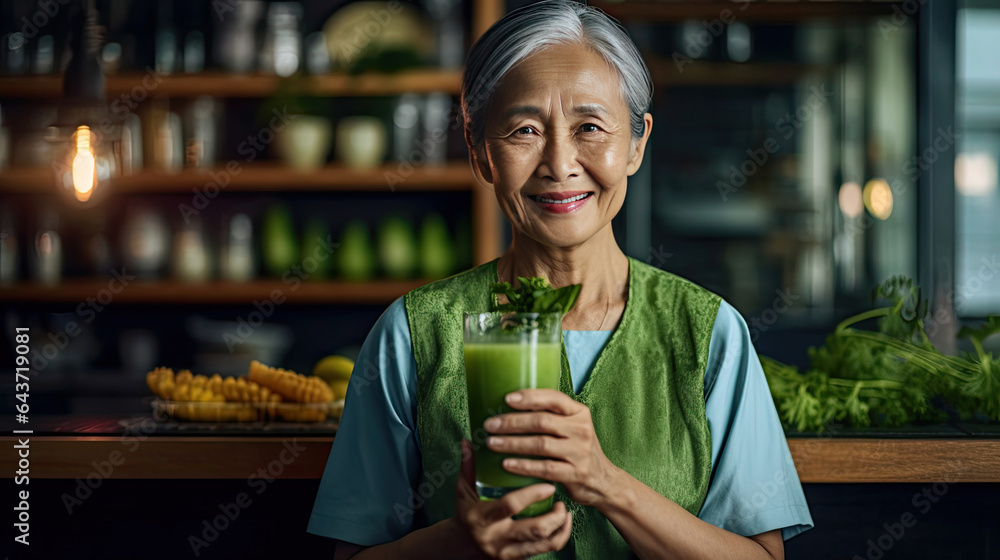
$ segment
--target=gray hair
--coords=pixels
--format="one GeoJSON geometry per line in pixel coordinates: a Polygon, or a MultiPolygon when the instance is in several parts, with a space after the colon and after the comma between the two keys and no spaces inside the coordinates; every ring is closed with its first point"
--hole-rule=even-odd
{"type": "Polygon", "coordinates": [[[630,127],[633,138],[640,138],[644,132],[644,117],[652,98],[653,86],[648,69],[639,52],[623,27],[615,20],[600,10],[572,0],[545,0],[512,11],[495,23],[476,42],[468,55],[463,76],[461,100],[466,130],[475,148],[481,147],[484,138],[485,112],[498,83],[512,68],[530,56],[552,45],[569,44],[582,44],[602,56],[619,74],[621,89],[630,111],[630,127]]]}

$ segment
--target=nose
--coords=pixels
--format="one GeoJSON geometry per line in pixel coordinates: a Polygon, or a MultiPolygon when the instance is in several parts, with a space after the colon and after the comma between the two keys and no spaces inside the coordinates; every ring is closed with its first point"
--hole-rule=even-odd
{"type": "Polygon", "coordinates": [[[582,171],[578,158],[577,148],[572,140],[561,136],[550,136],[546,140],[536,174],[539,177],[559,183],[580,175],[582,171]]]}

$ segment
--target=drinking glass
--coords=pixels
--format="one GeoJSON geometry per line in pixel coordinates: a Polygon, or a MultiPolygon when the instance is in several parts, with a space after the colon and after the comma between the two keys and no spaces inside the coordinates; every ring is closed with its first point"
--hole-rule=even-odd
{"type": "MultiPolygon", "coordinates": [[[[561,313],[525,313],[467,312],[464,316],[464,346],[470,425],[473,434],[482,429],[484,423],[490,416],[515,411],[504,403],[508,393],[527,388],[558,389],[561,369],[561,313]]],[[[508,492],[533,484],[546,482],[540,479],[513,474],[503,469],[502,462],[508,455],[496,453],[486,448],[484,441],[474,451],[477,491],[481,500],[497,500],[508,492]]],[[[550,497],[529,506],[519,514],[525,517],[535,516],[550,511],[554,500],[550,497]]]]}

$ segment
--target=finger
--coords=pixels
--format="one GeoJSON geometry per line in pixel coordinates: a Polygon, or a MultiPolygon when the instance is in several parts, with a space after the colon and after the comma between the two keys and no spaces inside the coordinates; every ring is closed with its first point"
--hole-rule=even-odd
{"type": "Polygon", "coordinates": [[[500,558],[513,559],[521,559],[547,552],[561,550],[567,543],[571,534],[572,526],[572,514],[567,512],[563,519],[562,526],[550,537],[533,541],[517,543],[513,543],[501,550],[500,558]]]}
{"type": "Polygon", "coordinates": [[[517,520],[513,522],[510,531],[512,540],[521,541],[533,541],[550,537],[562,527],[566,519],[566,508],[564,503],[560,501],[555,504],[550,512],[531,518],[517,520]]]}
{"type": "Polygon", "coordinates": [[[485,505],[482,518],[485,523],[494,523],[511,517],[518,514],[528,506],[555,494],[555,486],[551,484],[534,484],[529,486],[510,492],[500,499],[492,502],[483,502],[485,505]]]}
{"type": "Polygon", "coordinates": [[[505,402],[513,408],[520,410],[547,410],[558,414],[567,415],[578,413],[583,409],[587,409],[586,405],[578,402],[560,391],[551,389],[522,389],[506,395],[505,402]]]}
{"type": "Polygon", "coordinates": [[[567,544],[572,532],[572,528],[573,516],[572,512],[567,512],[566,516],[566,520],[562,527],[549,539],[553,544],[555,550],[561,550],[567,544]]]}
{"type": "Polygon", "coordinates": [[[535,412],[520,412],[503,414],[489,418],[484,424],[484,428],[491,434],[547,434],[555,436],[565,437],[569,434],[572,425],[567,417],[547,411],[539,411],[535,412]]]}
{"type": "Polygon", "coordinates": [[[539,478],[552,482],[569,483],[577,482],[576,468],[568,462],[550,459],[544,460],[511,458],[503,459],[502,467],[510,473],[539,478]]]}
{"type": "Polygon", "coordinates": [[[563,460],[568,460],[581,452],[580,446],[572,444],[571,439],[540,435],[525,436],[514,435],[510,436],[492,436],[487,439],[487,445],[489,449],[497,452],[514,455],[527,455],[544,457],[563,460]]]}

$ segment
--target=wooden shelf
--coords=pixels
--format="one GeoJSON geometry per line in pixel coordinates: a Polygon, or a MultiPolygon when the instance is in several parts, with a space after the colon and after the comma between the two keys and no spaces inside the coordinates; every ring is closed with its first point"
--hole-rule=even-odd
{"type": "MultiPolygon", "coordinates": [[[[203,188],[211,183],[229,182],[222,191],[229,192],[349,191],[397,192],[402,191],[469,191],[474,181],[468,162],[456,161],[440,166],[414,166],[412,172],[405,176],[394,163],[370,170],[355,170],[337,163],[314,171],[299,171],[277,163],[240,164],[238,173],[229,173],[223,168],[211,172],[191,169],[186,169],[173,173],[150,170],[117,178],[111,182],[111,192],[125,194],[152,193],[191,193],[192,189],[203,188]]],[[[44,194],[57,192],[51,172],[45,168],[12,168],[0,172],[0,193],[44,194]]]]}
{"type": "MultiPolygon", "coordinates": [[[[84,478],[93,472],[94,457],[107,457],[117,449],[129,459],[114,469],[113,478],[120,479],[239,479],[246,477],[246,465],[265,464],[293,442],[301,455],[279,478],[320,479],[333,441],[331,436],[304,433],[301,437],[255,436],[233,437],[201,436],[152,436],[134,449],[124,449],[120,436],[32,436],[32,478],[61,479],[84,478]]],[[[1000,440],[990,439],[903,440],[833,438],[829,439],[791,438],[789,444],[801,483],[912,483],[957,482],[1000,483],[1000,440]]],[[[0,457],[0,469],[7,473],[16,470],[16,454],[7,453],[0,457]]],[[[6,445],[15,441],[10,435],[0,439],[6,445]]]]}
{"type": "MultiPolygon", "coordinates": [[[[136,99],[148,97],[194,97],[204,95],[226,98],[267,98],[277,92],[282,79],[272,75],[207,72],[192,74],[160,75],[150,73],[126,73],[106,76],[106,96],[111,99],[126,95],[136,99]]],[[[461,73],[457,70],[428,69],[403,72],[395,74],[380,74],[372,73],[353,76],[340,73],[303,77],[305,94],[319,96],[388,96],[411,92],[416,93],[443,92],[458,96],[461,88],[461,73]]],[[[0,77],[0,98],[36,99],[41,98],[58,99],[62,94],[62,77],[57,75],[0,77]]]]}
{"type": "Polygon", "coordinates": [[[799,0],[764,1],[754,0],[692,2],[634,0],[613,2],[605,0],[594,0],[591,5],[598,7],[613,17],[624,22],[680,23],[688,20],[709,21],[721,19],[727,10],[726,20],[733,16],[736,20],[781,23],[793,23],[808,19],[828,18],[855,19],[892,15],[892,0],[831,1],[799,0]]]}
{"type": "Polygon", "coordinates": [[[826,65],[808,65],[789,63],[745,63],[692,60],[682,60],[676,63],[673,59],[648,55],[645,55],[655,87],[692,86],[783,86],[794,85],[808,75],[827,76],[836,71],[838,67],[826,65]]]}
{"type": "Polygon", "coordinates": [[[109,287],[109,280],[68,280],[58,285],[48,286],[20,283],[0,288],[0,302],[32,302],[81,304],[100,297],[113,303],[164,304],[227,304],[250,305],[255,301],[285,298],[285,303],[300,304],[310,303],[327,304],[387,304],[411,290],[430,282],[432,280],[409,280],[403,281],[375,280],[363,283],[339,281],[284,283],[279,280],[258,280],[242,283],[215,281],[200,283],[183,283],[176,281],[147,281],[133,280],[122,288],[117,281],[112,287],[120,291],[114,294],[109,287]]]}

